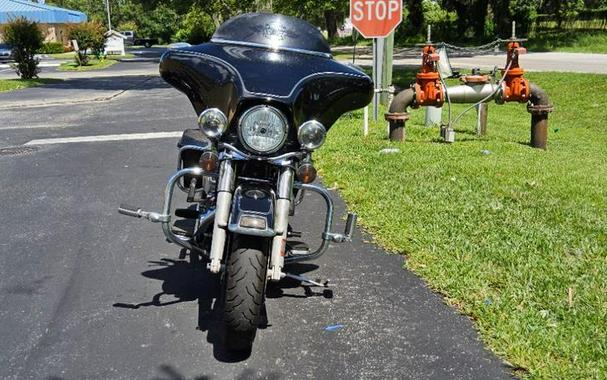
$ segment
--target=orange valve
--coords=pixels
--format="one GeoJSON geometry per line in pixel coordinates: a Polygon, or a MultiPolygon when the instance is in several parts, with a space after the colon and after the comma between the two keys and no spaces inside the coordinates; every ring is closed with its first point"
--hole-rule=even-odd
{"type": "Polygon", "coordinates": [[[421,72],[416,75],[415,92],[415,106],[433,106],[440,107],[444,102],[444,91],[440,80],[440,76],[437,70],[437,63],[440,58],[435,49],[430,43],[423,48],[421,72]]]}
{"type": "Polygon", "coordinates": [[[520,46],[519,41],[510,41],[507,45],[507,58],[506,69],[502,70],[504,77],[502,88],[502,102],[519,102],[524,103],[529,100],[530,92],[530,88],[529,81],[524,78],[524,71],[518,64],[519,55],[526,53],[526,49],[520,46]]]}

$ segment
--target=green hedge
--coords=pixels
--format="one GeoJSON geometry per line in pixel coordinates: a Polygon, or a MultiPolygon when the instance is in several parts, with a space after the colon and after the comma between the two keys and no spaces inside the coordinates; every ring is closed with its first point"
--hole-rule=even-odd
{"type": "Polygon", "coordinates": [[[39,54],[57,54],[64,53],[64,47],[62,43],[60,42],[48,42],[43,44],[42,49],[41,47],[38,51],[39,54]]]}

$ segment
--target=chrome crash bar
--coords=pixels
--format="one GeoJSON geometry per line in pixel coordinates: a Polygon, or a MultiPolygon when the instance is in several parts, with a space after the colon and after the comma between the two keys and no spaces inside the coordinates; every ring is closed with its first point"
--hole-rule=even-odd
{"type": "Polygon", "coordinates": [[[353,213],[348,213],[344,235],[332,231],[334,207],[330,194],[325,188],[315,185],[299,183],[294,183],[294,188],[304,191],[311,191],[317,193],[324,199],[326,207],[326,212],[324,230],[322,234],[321,246],[316,250],[308,254],[294,255],[285,257],[285,263],[292,263],[313,260],[323,255],[328,248],[330,242],[340,243],[350,241],[356,224],[357,215],[353,213]]]}
{"type": "MultiPolygon", "coordinates": [[[[200,176],[203,173],[202,168],[194,167],[179,170],[172,176],[169,179],[165,189],[163,209],[161,213],[143,211],[142,209],[122,204],[117,211],[124,215],[148,219],[149,221],[161,223],[162,228],[165,235],[168,240],[187,249],[206,255],[207,253],[192,243],[192,239],[189,237],[181,236],[174,233],[171,228],[171,212],[172,200],[175,187],[183,176],[188,175],[200,176]]],[[[198,229],[210,222],[214,220],[215,210],[213,208],[200,216],[198,222],[198,229]]]]}
{"type": "MultiPolygon", "coordinates": [[[[167,239],[171,242],[190,250],[208,256],[208,253],[194,244],[191,237],[180,236],[174,233],[171,227],[171,218],[172,200],[175,188],[182,177],[186,175],[199,176],[203,174],[202,168],[194,167],[180,170],[170,177],[165,189],[163,208],[161,213],[145,211],[139,208],[122,204],[117,211],[124,215],[147,219],[152,222],[160,223],[167,239]]],[[[330,242],[339,243],[351,241],[357,218],[356,214],[348,213],[344,234],[340,234],[333,231],[333,223],[334,205],[329,192],[325,188],[315,185],[295,182],[293,187],[302,191],[310,191],[319,194],[325,202],[326,208],[325,223],[319,248],[310,253],[287,256],[284,261],[290,263],[313,260],[323,255],[329,247],[330,242]]],[[[215,209],[210,209],[198,218],[197,231],[215,220],[215,209]]]]}

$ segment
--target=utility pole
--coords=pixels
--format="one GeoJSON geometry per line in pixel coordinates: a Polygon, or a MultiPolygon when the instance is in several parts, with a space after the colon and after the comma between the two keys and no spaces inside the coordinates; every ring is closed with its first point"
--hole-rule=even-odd
{"type": "Polygon", "coordinates": [[[108,21],[108,30],[111,31],[112,29],[111,21],[110,8],[110,0],[104,0],[105,2],[107,15],[108,21]]]}

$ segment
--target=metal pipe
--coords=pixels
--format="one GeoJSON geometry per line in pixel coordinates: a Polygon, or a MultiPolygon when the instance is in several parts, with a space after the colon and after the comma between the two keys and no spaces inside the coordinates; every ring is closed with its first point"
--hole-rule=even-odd
{"type": "Polygon", "coordinates": [[[389,137],[391,141],[403,141],[406,133],[405,128],[405,123],[409,116],[407,108],[413,105],[415,101],[415,91],[411,88],[407,88],[396,95],[392,101],[389,108],[389,112],[385,115],[385,119],[389,122],[389,137]]]}
{"type": "Polygon", "coordinates": [[[182,237],[175,234],[173,232],[170,225],[171,219],[171,208],[174,189],[177,182],[185,175],[202,175],[202,169],[198,168],[186,168],[188,169],[183,169],[174,174],[169,180],[166,186],[165,191],[162,214],[167,217],[161,222],[162,228],[165,235],[169,241],[196,252],[205,253],[201,249],[193,245],[190,238],[182,237]]]}
{"type": "Polygon", "coordinates": [[[531,93],[529,99],[529,103],[527,107],[528,112],[532,114],[531,121],[531,131],[530,146],[546,150],[547,144],[548,118],[548,114],[553,111],[553,107],[550,103],[547,93],[541,88],[533,83],[530,84],[531,93]]]}
{"type": "Polygon", "coordinates": [[[494,97],[497,92],[498,87],[496,84],[488,83],[487,84],[469,85],[462,85],[446,88],[452,103],[476,103],[488,97],[487,101],[494,97]]]}
{"type": "Polygon", "coordinates": [[[481,103],[477,105],[477,135],[480,136],[485,136],[486,134],[487,127],[488,107],[488,103],[481,103]]]}
{"type": "Polygon", "coordinates": [[[326,205],[325,223],[320,247],[315,251],[304,255],[287,257],[284,262],[291,263],[313,260],[323,255],[329,247],[330,237],[333,233],[332,230],[334,210],[333,202],[328,191],[320,186],[309,184],[295,183],[294,187],[301,190],[310,191],[317,193],[322,197],[326,205]]]}
{"type": "MultiPolygon", "coordinates": [[[[205,147],[190,145],[185,145],[179,149],[178,159],[177,166],[177,172],[185,168],[182,165],[182,157],[184,152],[193,150],[196,151],[204,152],[209,150],[209,148],[205,147]]],[[[203,179],[204,183],[209,179],[205,177],[216,177],[215,173],[204,172],[203,179]]],[[[177,182],[177,187],[184,192],[188,193],[189,189],[186,189],[181,183],[181,181],[177,182]]],[[[206,189],[203,184],[203,188],[206,189]]]]}

